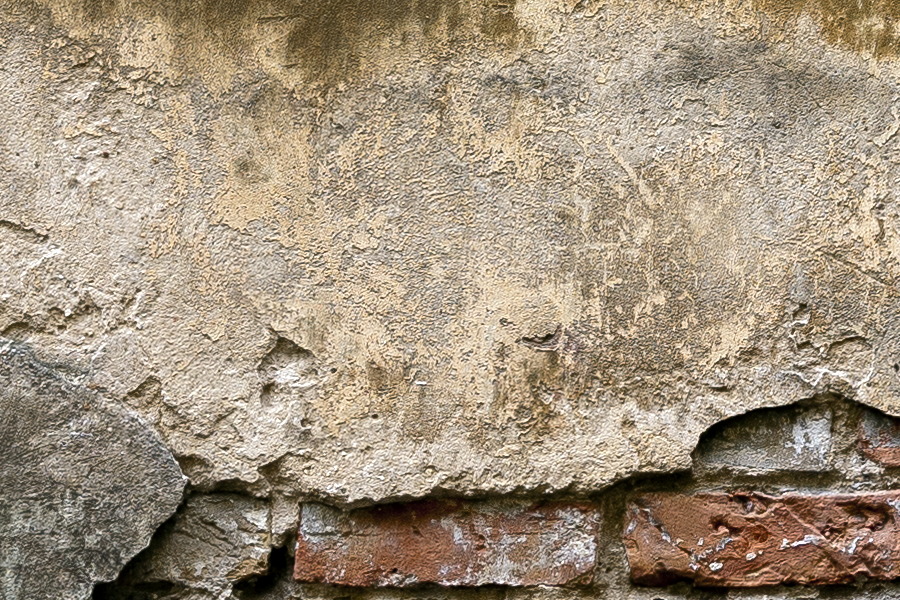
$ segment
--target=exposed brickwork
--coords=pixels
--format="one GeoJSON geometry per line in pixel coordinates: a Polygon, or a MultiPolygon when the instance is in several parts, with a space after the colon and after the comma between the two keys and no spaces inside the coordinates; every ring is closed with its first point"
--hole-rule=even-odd
{"type": "MultiPolygon", "coordinates": [[[[721,490],[723,486],[745,485],[750,489],[793,489],[799,483],[816,492],[769,495],[753,492],[676,493],[665,479],[643,482],[637,491],[627,485],[586,502],[459,501],[423,500],[344,512],[321,504],[303,504],[294,575],[297,581],[368,587],[434,583],[446,586],[559,586],[592,585],[611,596],[624,597],[633,584],[662,586],[685,580],[701,587],[742,588],[781,585],[826,585],[872,580],[900,580],[900,490],[852,494],[829,492],[863,481],[884,491],[898,486],[895,471],[875,468],[870,459],[890,467],[900,467],[900,420],[834,396],[789,406],[758,410],[723,421],[704,436],[693,455],[692,485],[721,490]],[[618,510],[620,494],[630,494],[621,524],[618,510]],[[615,540],[623,530],[627,567],[615,540]],[[611,527],[600,533],[604,521],[611,527]]],[[[900,589],[898,582],[880,585],[900,589]]]]}
{"type": "Polygon", "coordinates": [[[900,491],[867,494],[807,496],[791,495],[776,497],[754,494],[647,494],[630,503],[627,510],[624,539],[633,582],[647,585],[662,585],[684,579],[706,586],[750,587],[783,584],[832,584],[852,582],[859,577],[881,580],[896,579],[900,574],[900,528],[897,521],[900,491]]]}
{"type": "Polygon", "coordinates": [[[870,459],[889,467],[900,467],[900,419],[872,411],[867,411],[860,422],[859,435],[859,448],[870,459]]]}
{"type": "Polygon", "coordinates": [[[316,504],[303,505],[296,553],[295,578],[300,581],[356,586],[404,586],[422,583],[434,583],[447,586],[473,586],[491,584],[518,586],[583,584],[590,582],[596,561],[599,512],[588,503],[554,502],[537,503],[500,502],[421,501],[381,506],[345,512],[316,504]]]}

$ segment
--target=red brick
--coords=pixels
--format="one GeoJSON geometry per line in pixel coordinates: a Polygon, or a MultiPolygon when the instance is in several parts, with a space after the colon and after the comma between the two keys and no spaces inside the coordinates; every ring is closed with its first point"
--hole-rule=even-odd
{"type": "Polygon", "coordinates": [[[736,494],[714,493],[693,495],[649,494],[634,500],[627,508],[624,541],[633,582],[646,585],[664,585],[680,580],[691,580],[701,586],[748,587],[783,584],[834,584],[852,582],[860,577],[886,581],[900,576],[900,527],[898,523],[899,491],[855,495],[786,495],[777,497],[758,494],[736,494]]]}
{"type": "Polygon", "coordinates": [[[870,459],[888,467],[900,467],[900,419],[869,410],[864,413],[860,423],[859,434],[859,448],[870,459]]]}
{"type": "Polygon", "coordinates": [[[473,586],[491,584],[518,586],[543,585],[569,585],[590,583],[596,560],[599,512],[587,503],[559,502],[503,502],[420,501],[379,506],[345,512],[317,504],[303,504],[296,552],[295,579],[304,582],[316,582],[352,586],[406,586],[421,583],[433,583],[446,586],[473,586]]]}

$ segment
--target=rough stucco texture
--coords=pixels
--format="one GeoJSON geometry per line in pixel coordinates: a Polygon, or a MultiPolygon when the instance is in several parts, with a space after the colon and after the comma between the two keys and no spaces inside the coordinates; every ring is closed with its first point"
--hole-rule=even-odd
{"type": "Polygon", "coordinates": [[[434,490],[468,493],[595,491],[631,474],[686,468],[700,432],[725,417],[830,391],[899,414],[897,254],[898,74],[893,3],[819,2],[513,1],[211,1],[0,0],[0,332],[68,370],[79,384],[102,389],[141,413],[175,454],[196,489],[228,488],[349,503],[424,495],[434,490]]]}
{"type": "MultiPolygon", "coordinates": [[[[205,600],[243,594],[290,547],[301,501],[321,501],[341,508],[430,496],[567,495],[586,498],[632,475],[687,470],[700,434],[722,420],[754,410],[834,394],[900,416],[900,311],[897,182],[900,177],[900,69],[897,3],[886,0],[221,0],[0,0],[0,337],[33,351],[67,387],[101,395],[117,415],[156,430],[190,481],[190,499],[132,571],[205,600]]],[[[766,464],[735,450],[727,435],[710,448],[710,470],[783,464],[791,454],[762,451],[766,464]]],[[[833,422],[812,409],[760,429],[774,440],[791,430],[828,442],[833,422]]],[[[869,455],[888,465],[895,443],[889,429],[865,437],[869,455]]],[[[830,466],[827,446],[805,456],[800,474],[830,466]]],[[[144,528],[130,546],[114,543],[118,565],[147,542],[144,528]]],[[[141,523],[149,530],[175,508],[167,503],[141,523]]],[[[106,564],[77,585],[116,576],[106,564]]],[[[180,477],[158,488],[180,498],[180,477]]]]}
{"type": "Polygon", "coordinates": [[[3,1],[0,13],[0,173],[0,332],[79,374],[80,383],[103,388],[139,411],[161,434],[198,490],[226,481],[242,489],[355,503],[431,492],[592,491],[637,472],[683,469],[700,432],[724,417],[830,390],[898,414],[897,254],[898,67],[892,3],[608,2],[530,0],[502,3],[355,0],[346,2],[253,1],[144,3],[109,0],[3,1]]]}

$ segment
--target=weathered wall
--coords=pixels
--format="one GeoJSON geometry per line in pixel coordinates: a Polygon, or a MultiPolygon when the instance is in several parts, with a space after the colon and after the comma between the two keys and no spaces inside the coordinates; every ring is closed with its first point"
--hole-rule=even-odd
{"type": "MultiPolygon", "coordinates": [[[[189,480],[189,499],[170,528],[206,532],[219,517],[229,522],[207,555],[266,562],[255,549],[290,546],[302,500],[348,507],[436,496],[591,497],[630,477],[685,471],[702,432],[731,416],[830,393],[900,415],[898,311],[898,182],[900,9],[893,0],[732,1],[402,0],[0,0],[0,336],[28,347],[70,380],[134,411],[160,435],[189,480]]],[[[229,597],[222,561],[197,557],[193,565],[154,565],[170,597],[229,597]]],[[[251,572],[234,567],[244,585],[251,572]]]]}

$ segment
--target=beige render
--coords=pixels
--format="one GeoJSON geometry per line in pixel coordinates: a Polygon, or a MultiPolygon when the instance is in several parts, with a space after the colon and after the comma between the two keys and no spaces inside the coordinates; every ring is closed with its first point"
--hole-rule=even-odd
{"type": "Polygon", "coordinates": [[[291,530],[297,500],[317,498],[346,506],[446,492],[475,495],[597,492],[632,475],[686,469],[701,432],[726,417],[831,391],[898,415],[898,210],[897,205],[900,72],[896,10],[885,0],[858,11],[856,2],[519,1],[261,1],[3,0],[0,4],[0,113],[3,117],[0,159],[0,334],[31,346],[42,359],[65,366],[77,382],[123,400],[156,428],[197,491],[226,489],[273,500],[276,533],[291,530]]]}

